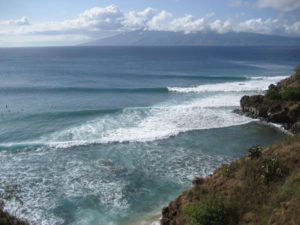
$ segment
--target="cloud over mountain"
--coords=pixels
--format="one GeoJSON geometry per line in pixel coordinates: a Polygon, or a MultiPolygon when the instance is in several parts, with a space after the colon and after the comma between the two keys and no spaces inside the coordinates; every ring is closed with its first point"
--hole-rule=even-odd
{"type": "MultiPolygon", "coordinates": [[[[214,13],[209,13],[199,18],[189,14],[181,16],[176,16],[165,10],[154,9],[149,7],[139,11],[135,10],[124,12],[119,9],[117,5],[111,5],[104,7],[94,7],[84,11],[75,18],[62,21],[50,22],[30,22],[26,16],[19,19],[13,20],[0,21],[0,42],[8,37],[16,38],[33,37],[37,39],[41,36],[48,39],[55,38],[69,38],[75,42],[81,39],[83,41],[97,39],[102,37],[106,37],[123,32],[139,30],[152,31],[166,31],[190,33],[207,32],[212,31],[221,34],[229,32],[248,32],[266,34],[271,34],[300,35],[300,21],[296,21],[291,23],[275,18],[252,18],[244,20],[238,20],[233,18],[221,19],[214,13]]],[[[292,0],[281,1],[279,0],[257,0],[257,6],[262,8],[267,7],[280,8],[287,11],[294,9],[300,6],[300,2],[292,0]]]]}

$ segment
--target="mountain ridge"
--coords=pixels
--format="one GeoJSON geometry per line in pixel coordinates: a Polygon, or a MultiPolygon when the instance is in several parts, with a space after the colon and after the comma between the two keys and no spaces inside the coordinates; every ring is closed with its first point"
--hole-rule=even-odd
{"type": "Polygon", "coordinates": [[[182,32],[160,31],[132,31],[130,32],[122,33],[117,35],[81,44],[81,46],[300,46],[300,37],[292,37],[276,35],[272,35],[251,33],[242,32],[238,33],[236,32],[230,32],[222,34],[217,33],[213,32],[197,33],[191,33],[187,34],[182,32]]]}

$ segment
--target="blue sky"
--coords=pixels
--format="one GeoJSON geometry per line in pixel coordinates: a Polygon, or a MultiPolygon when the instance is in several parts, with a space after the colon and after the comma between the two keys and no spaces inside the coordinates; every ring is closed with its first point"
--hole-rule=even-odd
{"type": "Polygon", "coordinates": [[[186,33],[211,31],[221,33],[232,32],[248,32],[294,36],[300,36],[300,0],[294,0],[122,0],[53,0],[49,1],[43,0],[0,0],[0,47],[21,46],[72,45],[117,34],[134,30],[149,30],[182,32],[186,33]]]}

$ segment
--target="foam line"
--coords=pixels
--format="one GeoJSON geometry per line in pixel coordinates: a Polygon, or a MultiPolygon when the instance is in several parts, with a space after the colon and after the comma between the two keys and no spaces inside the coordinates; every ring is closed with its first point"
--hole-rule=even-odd
{"type": "Polygon", "coordinates": [[[287,77],[288,76],[278,76],[274,77],[252,77],[250,80],[238,82],[229,82],[223,83],[209,84],[201,85],[193,87],[168,87],[169,92],[190,93],[194,93],[215,92],[237,92],[258,91],[262,91],[267,89],[271,82],[272,83],[276,83],[283,79],[287,77]]]}

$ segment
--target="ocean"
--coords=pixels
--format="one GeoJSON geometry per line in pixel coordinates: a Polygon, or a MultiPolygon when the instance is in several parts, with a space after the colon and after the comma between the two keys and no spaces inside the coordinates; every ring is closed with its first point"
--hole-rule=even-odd
{"type": "Polygon", "coordinates": [[[159,217],[161,208],[183,191],[191,186],[191,182],[195,176],[208,176],[219,166],[238,158],[246,153],[248,148],[257,144],[264,146],[280,141],[285,135],[282,131],[267,124],[233,113],[234,109],[239,107],[239,100],[244,95],[263,93],[271,83],[275,83],[292,73],[300,58],[300,47],[53,47],[49,48],[0,48],[0,194],[12,189],[15,197],[7,199],[5,207],[8,211],[39,225],[122,225],[139,224],[159,217]]]}

